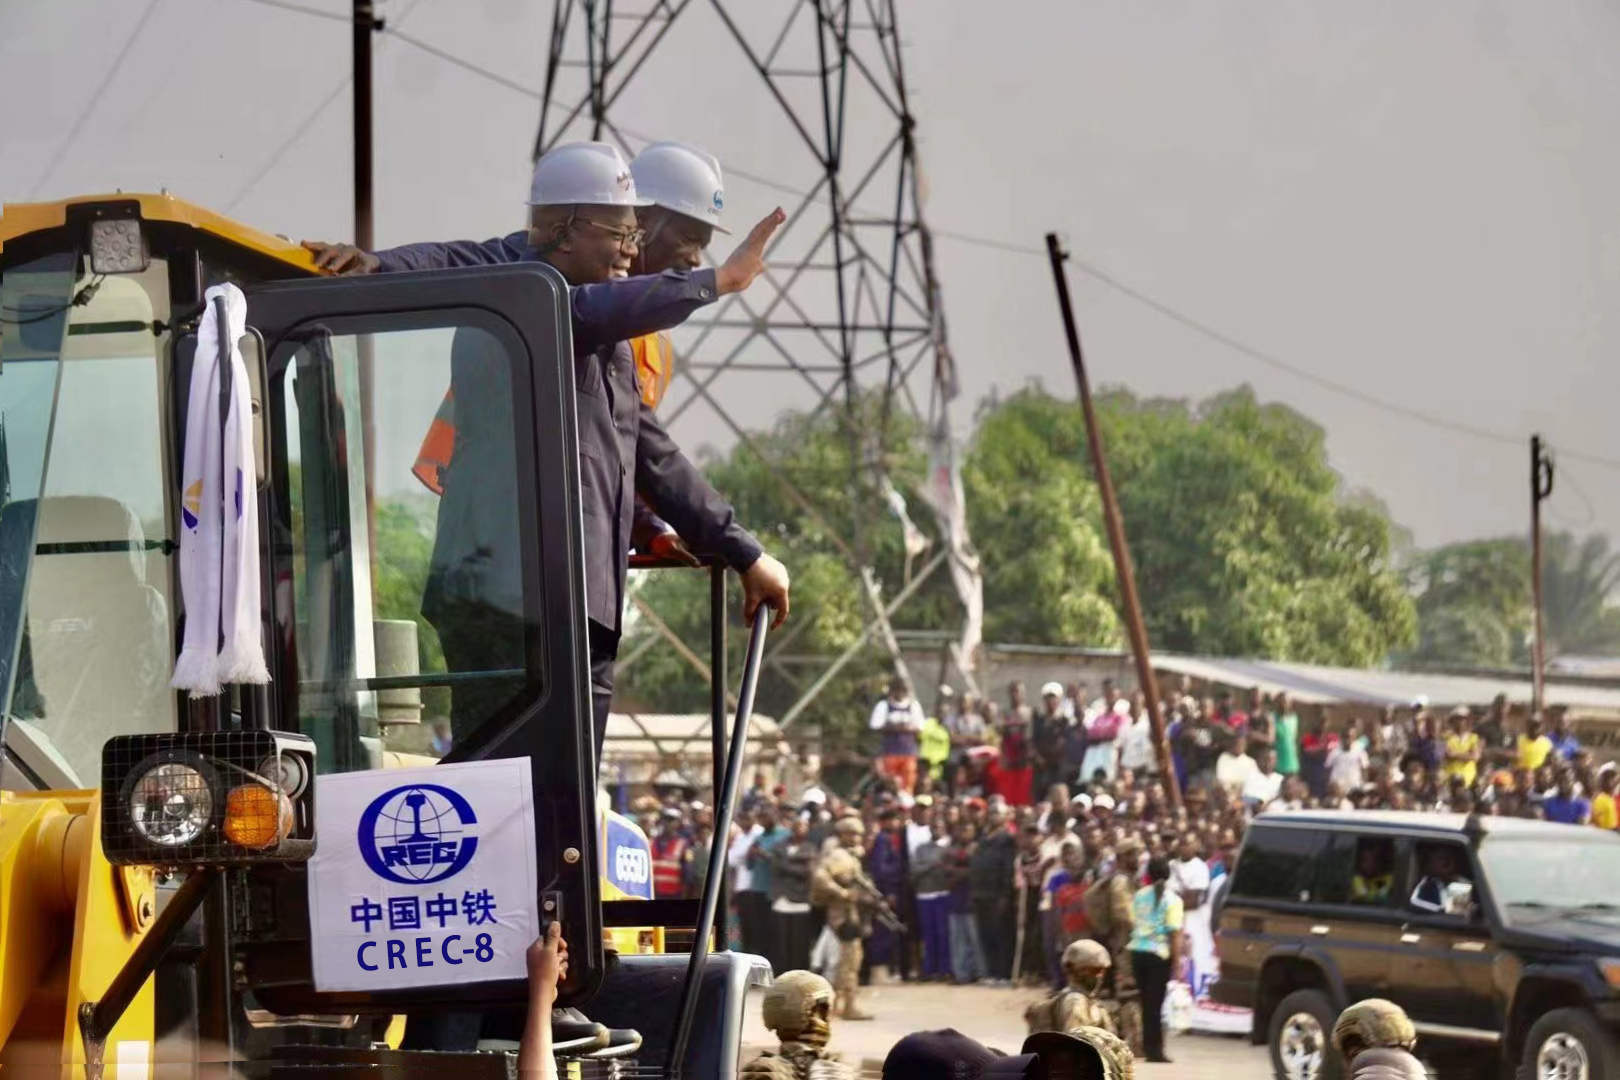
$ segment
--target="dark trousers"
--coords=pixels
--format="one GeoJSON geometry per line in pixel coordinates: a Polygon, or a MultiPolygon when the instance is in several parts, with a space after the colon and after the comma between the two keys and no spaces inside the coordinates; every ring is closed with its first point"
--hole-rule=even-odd
{"type": "Polygon", "coordinates": [[[771,923],[770,899],[764,891],[737,891],[734,895],[734,904],[738,914],[744,952],[770,957],[773,951],[772,945],[774,933],[771,923]]]}
{"type": "Polygon", "coordinates": [[[922,945],[921,971],[924,978],[942,978],[951,976],[951,960],[949,922],[950,898],[949,893],[933,897],[919,897],[916,903],[918,922],[918,930],[922,945]]]}
{"type": "MultiPolygon", "coordinates": [[[[511,614],[481,604],[437,604],[430,619],[439,636],[449,673],[460,674],[522,669],[525,665],[522,621],[511,614]]],[[[451,699],[451,726],[454,743],[460,743],[507,704],[525,683],[523,677],[481,679],[454,687],[451,699]]],[[[594,623],[587,623],[595,756],[600,763],[614,683],[614,670],[619,638],[618,634],[594,623]]]]}
{"type": "Polygon", "coordinates": [[[813,941],[811,930],[812,917],[810,912],[797,913],[773,911],[769,912],[769,919],[775,931],[775,948],[770,958],[775,972],[779,975],[785,971],[808,969],[810,952],[813,941]]]}
{"type": "Polygon", "coordinates": [[[1015,933],[1011,897],[990,899],[974,898],[973,906],[983,952],[987,978],[1006,979],[1011,977],[1015,933]]]}
{"type": "Polygon", "coordinates": [[[1067,978],[1062,969],[1062,955],[1065,945],[1060,913],[1054,904],[1053,908],[1041,912],[1041,931],[1046,971],[1049,981],[1054,990],[1063,988],[1067,983],[1067,978]]]}
{"type": "Polygon", "coordinates": [[[1154,953],[1131,951],[1131,957],[1133,970],[1141,998],[1144,1052],[1148,1062],[1164,1059],[1164,1037],[1162,1015],[1171,969],[1169,960],[1154,953]]]}

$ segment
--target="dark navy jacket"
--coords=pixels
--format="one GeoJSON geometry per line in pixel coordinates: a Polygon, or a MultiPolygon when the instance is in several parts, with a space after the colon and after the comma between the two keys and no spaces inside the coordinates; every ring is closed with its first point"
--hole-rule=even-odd
{"type": "MultiPolygon", "coordinates": [[[[697,550],[717,553],[738,571],[749,568],[763,551],[757,540],[737,523],[733,509],[681,452],[641,397],[629,339],[674,327],[718,297],[713,269],[689,273],[668,272],[570,288],[588,613],[591,620],[614,634],[618,633],[631,537],[634,497],[637,492],[697,550]]],[[[484,242],[419,243],[377,253],[383,272],[541,261],[522,232],[484,242]]]]}

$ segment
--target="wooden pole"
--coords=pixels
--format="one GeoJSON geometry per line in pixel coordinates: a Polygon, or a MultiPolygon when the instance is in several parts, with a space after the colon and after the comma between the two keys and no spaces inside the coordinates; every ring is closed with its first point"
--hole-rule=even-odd
{"type": "Polygon", "coordinates": [[[1146,701],[1159,768],[1173,806],[1179,809],[1181,800],[1152,664],[1150,647],[1135,582],[1133,568],[1117,501],[1106,462],[1063,264],[1068,256],[1055,233],[1048,233],[1046,241],[1082,408],[1090,454],[1102,502],[1105,524],[1122,595],[1125,619],[1140,685],[1146,701]]]}

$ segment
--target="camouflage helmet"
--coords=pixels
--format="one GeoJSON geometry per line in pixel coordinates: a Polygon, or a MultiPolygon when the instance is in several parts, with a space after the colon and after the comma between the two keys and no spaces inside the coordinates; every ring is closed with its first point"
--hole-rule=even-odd
{"type": "Polygon", "coordinates": [[[762,1022],[784,1042],[800,1042],[825,1045],[830,1035],[829,1017],[835,994],[830,983],[822,976],[806,970],[791,970],[780,975],[765,993],[762,1008],[762,1022]]]}
{"type": "Polygon", "coordinates": [[[1062,965],[1064,969],[1079,968],[1111,968],[1112,960],[1107,948],[1095,940],[1083,939],[1074,942],[1067,946],[1062,955],[1062,965]]]}
{"type": "Polygon", "coordinates": [[[1332,1038],[1335,1048],[1347,1058],[1370,1048],[1396,1048],[1410,1051],[1416,1045],[1417,1035],[1413,1025],[1404,1010],[1393,1002],[1383,999],[1368,999],[1352,1005],[1341,1014],[1334,1027],[1332,1038]]]}

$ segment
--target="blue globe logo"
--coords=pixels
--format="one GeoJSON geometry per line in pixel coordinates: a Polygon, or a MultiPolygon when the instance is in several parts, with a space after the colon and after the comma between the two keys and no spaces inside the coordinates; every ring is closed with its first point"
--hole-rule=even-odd
{"type": "Polygon", "coordinates": [[[383,793],[369,805],[359,821],[358,835],[360,848],[367,865],[382,878],[402,884],[428,884],[446,879],[466,869],[477,848],[476,817],[468,801],[459,793],[440,785],[419,784],[399,787],[383,793]]]}

